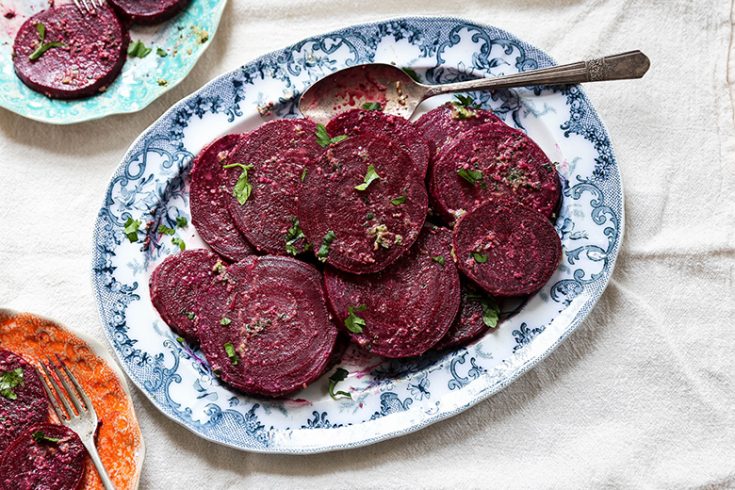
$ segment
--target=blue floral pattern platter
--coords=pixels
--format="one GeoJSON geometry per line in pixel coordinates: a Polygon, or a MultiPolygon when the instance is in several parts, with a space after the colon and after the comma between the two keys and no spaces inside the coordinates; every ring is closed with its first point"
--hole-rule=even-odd
{"type": "MultiPolygon", "coordinates": [[[[128,58],[119,76],[104,92],[89,98],[69,101],[51,99],[26,87],[15,74],[12,59],[12,48],[16,33],[28,17],[48,8],[49,0],[2,0],[0,6],[0,106],[30,119],[52,124],[72,124],[102,118],[110,115],[140,111],[184,79],[210,44],[215,34],[227,0],[192,0],[186,10],[169,21],[151,27],[133,26],[130,32],[131,42],[140,40],[153,50],[143,58],[128,58]],[[165,52],[165,57],[158,54],[159,48],[165,52]]],[[[56,3],[69,3],[63,0],[56,3]]]]}
{"type": "MultiPolygon", "coordinates": [[[[362,446],[411,432],[458,413],[498,392],[548,355],[577,328],[600,297],[612,273],[623,232],[623,198],[620,174],[605,128],[583,91],[577,86],[543,88],[472,94],[483,106],[491,108],[509,124],[527,131],[558,165],[563,185],[563,204],[556,225],[563,244],[563,260],[549,283],[514,316],[468,347],[408,360],[381,360],[350,347],[341,365],[351,373],[337,388],[351,392],[352,399],[333,400],[327,395],[328,374],[292,398],[273,400],[244,396],[219,383],[198,351],[180,343],[151,305],[148,288],[149,273],[168,255],[179,251],[169,238],[152,237],[146,244],[128,242],[123,225],[130,216],[155,230],[160,223],[174,228],[178,216],[189,217],[188,174],[193,156],[209,142],[222,135],[250,130],[273,118],[297,117],[298,96],[314,81],[345,66],[377,61],[410,67],[427,83],[444,83],[538,68],[555,64],[548,55],[503,30],[452,18],[406,18],[351,27],[308,39],[262,57],[216,79],[169,110],[135,141],[111,180],[95,227],[93,277],[103,328],[126,373],[164,414],[206,439],[244,450],[275,453],[313,453],[362,446]]],[[[189,248],[204,247],[191,226],[176,231],[189,248]]],[[[427,101],[423,111],[442,103],[442,99],[427,101]]]]}

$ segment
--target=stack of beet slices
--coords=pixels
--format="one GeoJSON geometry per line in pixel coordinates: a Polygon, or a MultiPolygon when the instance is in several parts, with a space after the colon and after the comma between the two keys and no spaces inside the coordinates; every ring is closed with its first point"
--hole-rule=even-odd
{"type": "Polygon", "coordinates": [[[151,275],[151,300],[165,322],[185,340],[198,344],[219,378],[236,389],[257,395],[282,396],[305,387],[338,362],[346,339],[373,354],[389,358],[417,357],[432,349],[449,349],[471,342],[498,325],[504,298],[519,298],[540,290],[558,267],[562,244],[552,223],[560,200],[560,186],[555,166],[527,135],[507,126],[492,113],[472,106],[465,97],[429,112],[414,123],[376,111],[355,109],[338,115],[325,127],[304,119],[274,120],[247,134],[227,135],[213,142],[195,158],[191,175],[191,212],[193,224],[214,252],[192,249],[167,258],[151,275]],[[430,204],[438,215],[426,222],[430,204]]]}
{"type": "Polygon", "coordinates": [[[80,488],[84,475],[87,452],[77,434],[66,427],[49,423],[49,408],[47,396],[38,373],[28,362],[18,355],[6,350],[0,350],[0,490],[45,488],[64,490],[74,490],[80,488]]]}
{"type": "Polygon", "coordinates": [[[110,0],[112,8],[105,6],[86,12],[69,3],[51,7],[34,15],[25,21],[16,35],[13,47],[13,61],[17,75],[28,87],[51,98],[60,99],[75,99],[91,96],[105,91],[120,73],[127,57],[128,44],[130,39],[128,28],[131,23],[152,24],[162,22],[174,16],[188,5],[189,0],[110,0]]]}

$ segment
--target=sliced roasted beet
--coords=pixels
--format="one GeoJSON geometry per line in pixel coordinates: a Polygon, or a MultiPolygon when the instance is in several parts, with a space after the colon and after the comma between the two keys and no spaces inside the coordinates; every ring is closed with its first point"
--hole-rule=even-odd
{"type": "Polygon", "coordinates": [[[328,301],[332,310],[342,323],[354,342],[374,354],[392,358],[400,358],[420,355],[436,344],[447,333],[458,311],[460,300],[460,288],[459,275],[451,255],[451,232],[444,228],[427,225],[416,243],[408,253],[388,268],[376,274],[364,276],[356,276],[325,269],[325,283],[328,301]]]}
{"type": "Polygon", "coordinates": [[[76,433],[67,427],[53,424],[38,424],[27,428],[7,447],[0,460],[0,488],[5,489],[29,490],[34,489],[65,490],[75,490],[80,488],[84,476],[87,451],[76,433]]]}
{"type": "Polygon", "coordinates": [[[227,158],[227,166],[239,164],[227,170],[228,209],[237,227],[251,244],[261,252],[278,255],[295,255],[304,251],[308,243],[303,235],[297,217],[297,194],[305,175],[304,170],[307,164],[316,160],[323,151],[317,143],[314,123],[304,119],[284,119],[266,123],[248,135],[227,158]],[[250,189],[250,194],[240,192],[240,200],[235,194],[237,182],[250,189]]]}
{"type": "Polygon", "coordinates": [[[451,144],[466,131],[482,124],[491,123],[502,126],[506,125],[490,111],[469,107],[465,107],[449,102],[426,113],[413,123],[414,127],[421,133],[429,146],[431,162],[433,162],[440,151],[447,146],[451,144]]]}
{"type": "Polygon", "coordinates": [[[30,426],[46,421],[48,417],[48,401],[41,380],[33,367],[21,357],[12,352],[0,349],[0,386],[4,387],[0,392],[0,454],[4,451],[8,444],[25,429],[30,426]]]}
{"type": "Polygon", "coordinates": [[[255,253],[254,249],[240,233],[227,210],[227,203],[231,198],[231,191],[227,191],[225,187],[225,170],[223,166],[227,162],[229,154],[245,135],[226,135],[216,140],[202,150],[195,158],[191,172],[190,205],[192,221],[202,239],[215,251],[231,261],[235,261],[255,253]]]}
{"type": "Polygon", "coordinates": [[[447,219],[451,220],[487,201],[510,198],[551,218],[556,209],[560,198],[560,185],[558,175],[554,165],[537,145],[522,132],[511,128],[488,124],[467,131],[455,144],[441,152],[431,170],[430,191],[440,213],[447,219]]]}
{"type": "Polygon", "coordinates": [[[408,155],[393,141],[381,136],[366,132],[331,145],[318,162],[308,167],[308,173],[300,190],[298,215],[304,232],[319,259],[343,271],[358,274],[377,272],[388,266],[409,249],[418,236],[425,219],[427,210],[427,196],[422,177],[414,168],[408,155]]]}
{"type": "Polygon", "coordinates": [[[16,36],[13,48],[13,60],[17,75],[30,88],[51,98],[71,99],[89,96],[102,92],[113,82],[120,72],[125,61],[129,35],[117,16],[108,8],[101,8],[92,13],[83,13],[72,4],[67,4],[45,10],[29,18],[21,27],[16,36]]]}
{"type": "Polygon", "coordinates": [[[480,337],[497,326],[499,319],[498,302],[468,281],[461,278],[461,300],[458,314],[449,330],[434,348],[438,350],[442,350],[466,344],[480,337]]]}
{"type": "Polygon", "coordinates": [[[560,239],[554,227],[543,214],[517,204],[489,201],[461,217],[454,228],[454,245],[458,266],[463,273],[489,294],[499,297],[519,296],[534,293],[543,287],[557,268],[562,252],[560,239]]]}
{"type": "Polygon", "coordinates": [[[365,132],[369,132],[385,136],[397,142],[409,155],[415,167],[422,176],[426,175],[429,162],[429,147],[422,134],[409,122],[401,117],[384,113],[378,110],[367,110],[355,109],[339,114],[331,119],[326,128],[329,134],[333,136],[345,134],[351,136],[365,132]]]}
{"type": "Polygon", "coordinates": [[[219,292],[204,295],[202,301],[206,301],[198,325],[202,350],[215,373],[227,384],[246,393],[274,396],[281,396],[304,388],[324,372],[334,349],[338,331],[331,319],[325,304],[321,274],[313,267],[290,257],[262,256],[247,258],[229,267],[227,271],[228,294],[224,295],[219,292]]]}
{"type": "Polygon", "coordinates": [[[171,18],[186,8],[191,0],[109,0],[114,9],[124,18],[135,23],[150,25],[162,22],[171,18]]]}
{"type": "Polygon", "coordinates": [[[200,292],[210,288],[224,288],[222,277],[225,267],[219,257],[213,253],[202,249],[184,251],[166,258],[153,272],[150,279],[150,294],[152,302],[164,321],[177,333],[188,341],[194,343],[198,342],[196,323],[198,312],[197,302],[200,292]]]}

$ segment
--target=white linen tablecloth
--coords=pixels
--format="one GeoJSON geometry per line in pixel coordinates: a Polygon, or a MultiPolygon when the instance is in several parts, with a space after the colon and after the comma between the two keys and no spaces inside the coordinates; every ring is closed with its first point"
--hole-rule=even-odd
{"type": "Polygon", "coordinates": [[[733,115],[732,3],[726,0],[467,0],[460,2],[413,0],[370,2],[347,0],[231,0],[212,45],[187,80],[142,112],[69,127],[45,126],[0,109],[0,306],[46,315],[103,341],[90,281],[92,229],[109,177],[133,139],[171,105],[214,77],[264,53],[309,36],[355,23],[407,15],[452,15],[505,28],[563,62],[634,49],[644,50],[652,60],[652,69],[642,81],[589,85],[586,91],[608,127],[624,178],[626,219],[625,238],[615,273],[599,304],[575,334],[540,365],[498,395],[453,418],[405,437],[358,450],[305,457],[247,454],[206,442],[166,418],[137,390],[133,394],[148,450],[141,488],[405,488],[428,487],[610,488],[631,487],[680,488],[735,488],[735,145],[733,115]]]}

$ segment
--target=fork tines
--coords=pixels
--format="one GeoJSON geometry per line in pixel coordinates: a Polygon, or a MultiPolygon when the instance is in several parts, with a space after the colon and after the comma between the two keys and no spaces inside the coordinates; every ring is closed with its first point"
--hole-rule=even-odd
{"type": "Polygon", "coordinates": [[[58,355],[55,363],[50,357],[47,357],[48,363],[42,363],[41,366],[46,376],[42,383],[45,389],[51,404],[60,421],[64,422],[81,416],[89,412],[94,413],[93,405],[77,380],[58,355]],[[57,400],[58,399],[63,406],[63,411],[57,400]],[[72,410],[72,405],[75,410],[72,410]]]}
{"type": "Polygon", "coordinates": [[[104,0],[73,0],[73,2],[78,9],[83,13],[91,13],[95,12],[97,8],[101,8],[104,4],[104,0]]]}

